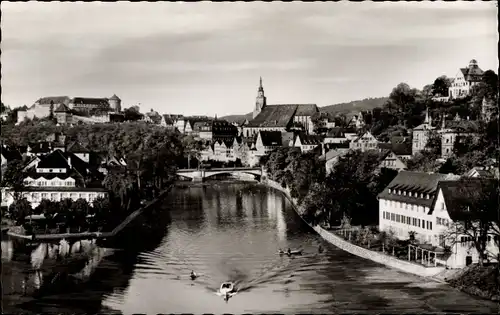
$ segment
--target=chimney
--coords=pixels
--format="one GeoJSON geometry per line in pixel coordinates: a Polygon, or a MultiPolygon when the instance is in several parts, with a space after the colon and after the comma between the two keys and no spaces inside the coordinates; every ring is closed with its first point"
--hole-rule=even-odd
{"type": "Polygon", "coordinates": [[[467,116],[467,120],[470,120],[470,116],[467,116]]]}
{"type": "Polygon", "coordinates": [[[69,156],[68,155],[67,161],[70,168],[71,170],[72,166],[71,161],[71,157],[69,156]]]}

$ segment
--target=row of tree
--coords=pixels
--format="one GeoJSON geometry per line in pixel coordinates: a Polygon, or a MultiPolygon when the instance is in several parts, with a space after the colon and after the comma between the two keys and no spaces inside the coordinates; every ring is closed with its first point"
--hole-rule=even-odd
{"type": "Polygon", "coordinates": [[[79,231],[86,230],[96,231],[116,222],[115,214],[111,211],[109,199],[100,197],[93,200],[91,204],[86,200],[81,198],[74,201],[73,199],[67,198],[60,201],[52,201],[48,199],[42,199],[38,206],[33,209],[30,202],[25,198],[21,198],[10,205],[6,214],[7,217],[15,221],[17,225],[25,225],[23,226],[33,225],[32,215],[43,215],[44,220],[34,220],[41,222],[46,229],[55,228],[58,224],[62,225],[64,229],[68,228],[79,231]]]}
{"type": "Polygon", "coordinates": [[[319,222],[334,225],[339,225],[342,219],[348,217],[354,224],[371,225],[378,223],[378,205],[377,196],[398,173],[388,169],[377,170],[382,156],[376,152],[349,152],[336,164],[330,173],[326,174],[324,161],[318,159],[319,153],[315,152],[302,153],[296,148],[280,148],[272,152],[267,159],[262,161],[270,178],[275,181],[290,189],[292,197],[297,199],[304,211],[303,216],[311,222],[319,222]]]}

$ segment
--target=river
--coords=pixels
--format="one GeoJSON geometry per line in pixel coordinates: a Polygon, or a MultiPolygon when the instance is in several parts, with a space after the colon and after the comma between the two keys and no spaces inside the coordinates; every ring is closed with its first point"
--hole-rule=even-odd
{"type": "Polygon", "coordinates": [[[279,192],[263,187],[246,184],[221,184],[205,187],[175,188],[160,206],[157,219],[163,227],[151,235],[134,235],[133,241],[144,245],[133,251],[95,247],[86,261],[77,263],[55,276],[52,268],[35,273],[29,272],[31,264],[16,256],[15,249],[8,254],[10,241],[2,241],[2,260],[3,306],[5,312],[42,313],[147,313],[291,313],[384,312],[397,313],[446,312],[489,313],[498,311],[497,304],[467,295],[449,287],[391,269],[346,253],[325,242],[298,218],[288,200],[279,192]],[[240,291],[227,302],[215,294],[221,283],[228,280],[236,282],[240,291]],[[277,249],[303,248],[303,256],[290,257],[277,255],[277,249]],[[194,282],[188,277],[192,269],[201,275],[194,282]],[[326,249],[323,253],[317,253],[320,244],[326,249]]]}

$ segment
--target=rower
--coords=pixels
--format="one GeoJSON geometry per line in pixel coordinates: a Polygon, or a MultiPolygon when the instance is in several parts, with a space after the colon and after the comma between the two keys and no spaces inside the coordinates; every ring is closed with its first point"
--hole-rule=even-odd
{"type": "Polygon", "coordinates": [[[287,253],[290,257],[291,253],[292,255],[291,251],[290,247],[289,249],[288,247],[287,253]]]}
{"type": "Polygon", "coordinates": [[[319,244],[318,252],[321,253],[323,252],[323,247],[320,245],[319,244]]]}
{"type": "Polygon", "coordinates": [[[196,273],[192,270],[190,276],[192,280],[194,280],[198,277],[196,273]]]}

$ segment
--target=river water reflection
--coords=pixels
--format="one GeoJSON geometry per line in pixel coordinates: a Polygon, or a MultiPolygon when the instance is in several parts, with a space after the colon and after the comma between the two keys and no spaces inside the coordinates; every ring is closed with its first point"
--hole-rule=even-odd
{"type": "MultiPolygon", "coordinates": [[[[168,216],[164,228],[154,238],[135,235],[135,241],[148,243],[138,252],[97,248],[88,259],[71,270],[72,275],[62,280],[56,279],[46,270],[42,276],[45,286],[25,295],[16,290],[4,290],[4,312],[44,312],[51,313],[84,312],[91,313],[116,311],[124,314],[141,313],[211,313],[276,312],[283,313],[392,312],[498,312],[496,304],[466,295],[444,285],[433,283],[418,277],[407,275],[346,253],[324,242],[297,217],[288,201],[279,193],[265,188],[239,184],[220,184],[210,187],[175,188],[165,200],[160,215],[168,216]],[[222,281],[235,281],[241,291],[226,303],[215,294],[222,281]],[[290,258],[277,255],[278,248],[303,248],[304,255],[290,258]],[[202,275],[195,282],[188,279],[191,269],[202,275]],[[320,244],[326,249],[322,254],[317,253],[320,244]],[[53,289],[58,282],[63,289],[53,289]]],[[[30,266],[29,262],[16,261],[3,252],[8,245],[5,241],[2,245],[2,262],[7,273],[2,273],[3,286],[20,287],[30,266]]]]}

